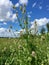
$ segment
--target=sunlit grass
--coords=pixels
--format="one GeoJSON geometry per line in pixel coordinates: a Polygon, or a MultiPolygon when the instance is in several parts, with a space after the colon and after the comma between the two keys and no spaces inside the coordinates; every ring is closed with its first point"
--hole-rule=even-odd
{"type": "Polygon", "coordinates": [[[28,43],[25,41],[27,40],[22,37],[17,39],[15,38],[0,38],[0,65],[43,65],[41,64],[45,65],[49,65],[49,35],[48,35],[44,34],[46,35],[42,35],[38,36],[40,35],[36,36],[29,36],[28,39],[28,43]]]}

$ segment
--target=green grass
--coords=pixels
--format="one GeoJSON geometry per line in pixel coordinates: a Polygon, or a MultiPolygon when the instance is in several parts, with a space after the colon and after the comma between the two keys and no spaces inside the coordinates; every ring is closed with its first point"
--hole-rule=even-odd
{"type": "Polygon", "coordinates": [[[14,38],[0,38],[0,65],[49,65],[49,35],[45,34],[46,35],[34,36],[29,36],[28,38],[28,42],[27,44],[26,37],[25,38],[25,39],[22,37],[18,39],[14,38]]]}

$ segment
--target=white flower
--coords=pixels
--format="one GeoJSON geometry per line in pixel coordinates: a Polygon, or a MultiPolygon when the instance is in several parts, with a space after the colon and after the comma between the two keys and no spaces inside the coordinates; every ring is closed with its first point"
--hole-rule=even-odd
{"type": "Polygon", "coordinates": [[[35,57],[36,55],[35,51],[32,51],[32,57],[35,57]]]}
{"type": "Polygon", "coordinates": [[[41,36],[41,40],[45,40],[45,36],[41,36]]]}

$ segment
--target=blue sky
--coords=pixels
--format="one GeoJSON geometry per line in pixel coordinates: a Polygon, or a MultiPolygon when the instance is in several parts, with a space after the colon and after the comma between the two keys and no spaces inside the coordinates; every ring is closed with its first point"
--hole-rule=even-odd
{"type": "MultiPolygon", "coordinates": [[[[49,18],[49,0],[28,0],[27,8],[27,12],[33,12],[29,15],[31,16],[31,20],[33,20],[37,18],[45,18],[43,17],[49,18]]],[[[15,4],[20,0],[10,0],[14,3],[12,4],[15,4]]]]}
{"type": "MultiPolygon", "coordinates": [[[[42,27],[42,26],[45,26],[47,22],[49,22],[49,0],[0,0],[0,2],[1,4],[0,4],[0,30],[3,31],[3,29],[5,30],[5,29],[9,29],[9,26],[12,25],[13,26],[13,30],[16,30],[16,29],[20,30],[20,28],[19,25],[16,20],[17,20],[16,14],[15,13],[13,13],[13,9],[12,8],[13,5],[15,5],[16,7],[19,8],[20,5],[23,5],[25,3],[26,4],[27,14],[28,14],[28,16],[30,18],[30,21],[32,25],[31,28],[35,27],[33,25],[35,24],[33,23],[36,20],[39,25],[40,26],[42,27]]],[[[20,12],[20,11],[19,11],[20,12]]],[[[5,32],[5,31],[4,32],[5,32]]]]}

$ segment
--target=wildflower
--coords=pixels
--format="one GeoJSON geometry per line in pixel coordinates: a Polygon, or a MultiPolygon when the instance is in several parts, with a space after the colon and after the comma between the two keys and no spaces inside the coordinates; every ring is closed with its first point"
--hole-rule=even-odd
{"type": "Polygon", "coordinates": [[[35,51],[32,51],[32,57],[35,57],[36,55],[35,51]]]}
{"type": "Polygon", "coordinates": [[[20,46],[19,44],[18,49],[22,48],[21,44],[20,46]]]}
{"type": "Polygon", "coordinates": [[[41,40],[45,40],[45,36],[41,36],[41,40]]]}
{"type": "Polygon", "coordinates": [[[6,49],[8,48],[4,47],[4,51],[6,51],[6,49]]]}
{"type": "Polygon", "coordinates": [[[20,35],[24,34],[23,33],[23,31],[20,31],[20,35]]]}

